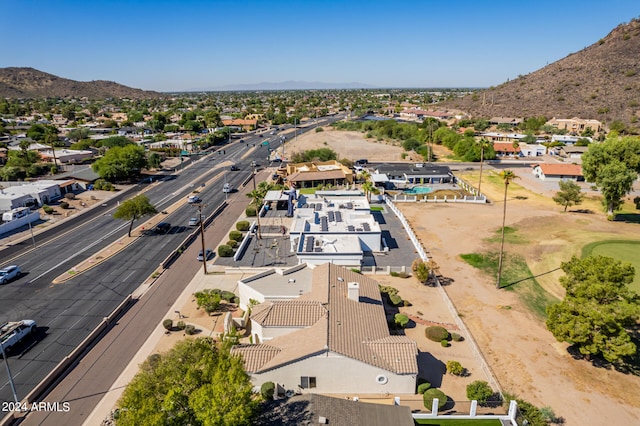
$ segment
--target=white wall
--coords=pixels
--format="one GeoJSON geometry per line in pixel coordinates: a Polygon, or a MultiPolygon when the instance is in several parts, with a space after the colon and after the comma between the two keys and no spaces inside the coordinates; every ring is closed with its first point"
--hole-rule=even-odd
{"type": "Polygon", "coordinates": [[[287,390],[301,391],[303,393],[319,393],[364,394],[415,394],[416,375],[399,375],[332,352],[328,352],[320,355],[313,356],[277,369],[260,374],[252,374],[252,382],[256,388],[269,381],[279,384],[287,390]],[[312,389],[299,389],[301,376],[316,377],[317,388],[312,389]],[[377,383],[377,376],[384,375],[388,380],[386,384],[377,383]]]}

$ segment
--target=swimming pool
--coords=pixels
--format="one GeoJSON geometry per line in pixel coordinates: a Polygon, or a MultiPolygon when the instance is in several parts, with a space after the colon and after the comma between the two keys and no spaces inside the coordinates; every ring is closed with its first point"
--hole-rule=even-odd
{"type": "Polygon", "coordinates": [[[425,194],[429,193],[433,190],[431,187],[419,186],[414,186],[416,187],[409,188],[403,191],[403,194],[415,195],[418,194],[425,194]]]}

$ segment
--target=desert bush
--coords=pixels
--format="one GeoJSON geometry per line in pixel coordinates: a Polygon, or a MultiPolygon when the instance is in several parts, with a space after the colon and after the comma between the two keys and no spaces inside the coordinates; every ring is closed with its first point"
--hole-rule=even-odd
{"type": "Polygon", "coordinates": [[[250,205],[245,209],[245,213],[247,217],[253,217],[257,216],[257,211],[255,206],[254,205],[250,205]]]}
{"type": "Polygon", "coordinates": [[[420,394],[424,394],[425,391],[431,388],[431,384],[428,382],[424,382],[420,384],[419,384],[417,388],[417,393],[420,394]]]}
{"type": "Polygon", "coordinates": [[[400,306],[403,304],[403,300],[402,299],[399,295],[395,294],[391,295],[389,295],[389,299],[392,305],[395,306],[400,306]]]}
{"type": "Polygon", "coordinates": [[[109,182],[103,179],[99,179],[97,180],[96,180],[93,186],[95,190],[99,190],[114,191],[115,187],[109,182]]]}
{"type": "Polygon", "coordinates": [[[218,248],[218,255],[221,257],[232,257],[234,253],[233,248],[228,245],[220,245],[218,248]]]}
{"type": "Polygon", "coordinates": [[[442,347],[449,347],[450,345],[448,339],[444,339],[440,341],[442,347]]]}
{"type": "Polygon", "coordinates": [[[453,375],[460,376],[464,375],[465,369],[458,361],[448,361],[446,365],[447,372],[453,375]]]}
{"type": "Polygon", "coordinates": [[[459,342],[464,340],[464,339],[460,334],[456,333],[451,333],[451,339],[456,342],[459,342]]]}
{"type": "Polygon", "coordinates": [[[166,330],[171,331],[173,328],[173,320],[171,319],[167,319],[163,320],[163,326],[166,330]]]}
{"type": "Polygon", "coordinates": [[[247,221],[240,221],[236,223],[236,229],[239,231],[244,232],[248,231],[250,227],[250,223],[247,221]]]}
{"type": "Polygon", "coordinates": [[[315,130],[316,133],[319,133],[324,131],[325,130],[321,127],[316,127],[315,130]]]}
{"type": "Polygon", "coordinates": [[[47,214],[51,214],[55,212],[55,210],[51,207],[45,204],[45,205],[42,206],[43,211],[47,214]]]}
{"type": "Polygon", "coordinates": [[[176,328],[179,330],[184,330],[186,326],[186,325],[184,321],[178,321],[176,325],[176,328]]]}
{"type": "Polygon", "coordinates": [[[233,231],[229,232],[229,239],[237,241],[241,241],[243,236],[242,232],[238,231],[233,231]]]}
{"type": "Polygon", "coordinates": [[[60,208],[65,209],[69,209],[70,206],[68,202],[64,202],[64,201],[59,203],[60,208]]]}
{"type": "Polygon", "coordinates": [[[467,385],[466,391],[468,400],[477,400],[481,404],[486,403],[493,394],[493,391],[486,381],[477,380],[467,385]]]}
{"type": "Polygon", "coordinates": [[[76,197],[77,196],[73,193],[66,193],[64,197],[68,200],[74,200],[76,197]]]}
{"type": "Polygon", "coordinates": [[[187,324],[184,330],[186,335],[191,335],[195,334],[196,330],[194,325],[190,324],[188,326],[187,324]]]}
{"type": "Polygon", "coordinates": [[[275,389],[275,385],[274,383],[269,381],[262,384],[261,387],[260,391],[261,395],[265,401],[267,401],[272,400],[274,395],[275,389]]]}
{"type": "Polygon", "coordinates": [[[444,340],[448,340],[449,336],[449,332],[445,328],[441,326],[430,326],[425,328],[425,336],[429,339],[433,341],[438,342],[444,340]]]}
{"type": "Polygon", "coordinates": [[[222,298],[219,292],[219,290],[217,291],[209,289],[205,289],[205,290],[195,293],[196,300],[198,309],[199,308],[203,307],[206,313],[210,314],[218,309],[222,298]]]}
{"type": "Polygon", "coordinates": [[[239,244],[238,241],[232,240],[230,240],[226,242],[226,246],[227,245],[232,248],[236,248],[239,244]]]}
{"type": "Polygon", "coordinates": [[[408,323],[409,323],[409,319],[407,315],[405,314],[404,314],[399,313],[395,314],[394,319],[395,324],[401,328],[405,328],[408,323]]]}
{"type": "Polygon", "coordinates": [[[431,410],[433,401],[433,399],[438,398],[438,408],[441,409],[446,405],[447,401],[447,396],[440,390],[436,388],[429,388],[424,392],[423,396],[423,400],[425,408],[431,410]]]}
{"type": "Polygon", "coordinates": [[[229,291],[222,291],[221,295],[222,299],[230,303],[232,303],[236,297],[234,293],[229,291]]]}

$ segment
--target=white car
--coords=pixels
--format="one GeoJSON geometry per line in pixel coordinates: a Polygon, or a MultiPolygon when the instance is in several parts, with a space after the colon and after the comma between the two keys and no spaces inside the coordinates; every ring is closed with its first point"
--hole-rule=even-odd
{"type": "Polygon", "coordinates": [[[197,217],[193,217],[189,219],[188,226],[196,226],[200,224],[200,219],[197,217]]]}
{"type": "Polygon", "coordinates": [[[188,197],[188,203],[193,204],[200,203],[202,200],[196,195],[192,195],[188,197]]]}
{"type": "Polygon", "coordinates": [[[21,271],[18,265],[12,265],[4,268],[0,270],[0,284],[5,284],[13,279],[17,278],[21,275],[21,271]]]}
{"type": "Polygon", "coordinates": [[[232,192],[232,188],[230,184],[231,183],[225,183],[223,187],[223,193],[230,193],[232,192]]]}

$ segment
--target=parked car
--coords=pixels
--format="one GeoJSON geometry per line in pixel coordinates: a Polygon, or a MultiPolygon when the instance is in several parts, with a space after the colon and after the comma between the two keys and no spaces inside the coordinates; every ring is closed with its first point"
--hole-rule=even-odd
{"type": "Polygon", "coordinates": [[[201,202],[202,201],[199,196],[195,195],[192,195],[188,197],[188,203],[192,204],[196,204],[201,202]]]}
{"type": "Polygon", "coordinates": [[[5,284],[13,279],[17,278],[21,275],[21,271],[19,266],[15,265],[10,265],[0,270],[0,283],[5,284]]]}
{"type": "Polygon", "coordinates": [[[206,249],[203,256],[203,252],[201,249],[198,254],[197,259],[199,261],[209,260],[213,255],[213,251],[210,249],[206,249]]]}
{"type": "Polygon", "coordinates": [[[356,161],[355,160],[355,165],[362,166],[364,166],[368,164],[368,160],[366,159],[360,159],[356,161]]]}
{"type": "Polygon", "coordinates": [[[161,234],[167,233],[171,228],[172,227],[170,223],[166,222],[161,222],[157,224],[155,228],[155,232],[161,234]]]}
{"type": "Polygon", "coordinates": [[[188,226],[196,226],[200,224],[200,219],[197,217],[193,217],[189,219],[188,226]]]}

